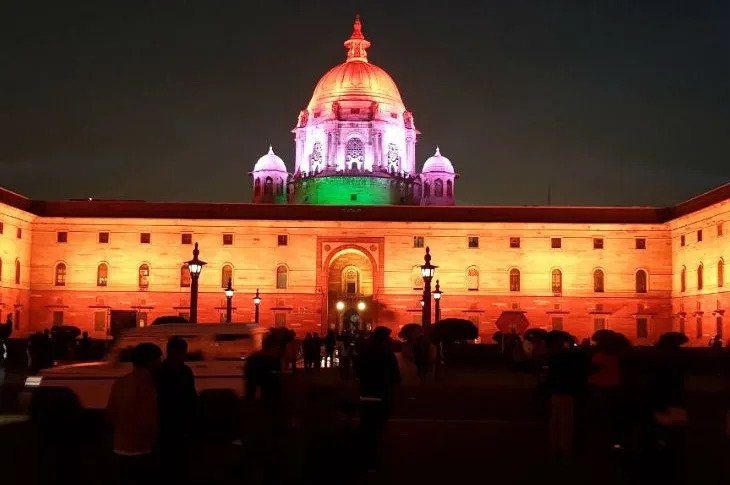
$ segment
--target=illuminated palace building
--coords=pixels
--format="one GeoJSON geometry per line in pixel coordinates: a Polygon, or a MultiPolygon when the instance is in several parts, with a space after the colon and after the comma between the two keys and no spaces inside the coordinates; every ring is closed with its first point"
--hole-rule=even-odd
{"type": "Polygon", "coordinates": [[[454,207],[457,175],[451,162],[437,147],[418,172],[415,147],[419,133],[392,77],[368,60],[368,43],[357,19],[351,37],[345,41],[346,60],[323,75],[293,131],[296,155],[292,172],[271,148],[255,163],[251,176],[253,203],[169,203],[97,200],[37,201],[0,188],[0,313],[14,315],[17,336],[62,323],[79,326],[99,338],[126,326],[145,325],[161,315],[189,314],[191,277],[186,265],[196,241],[207,264],[200,275],[198,322],[221,322],[227,305],[223,290],[230,277],[236,291],[232,301],[234,322],[254,321],[253,293],[261,289],[260,320],[264,326],[288,326],[300,333],[352,322],[393,327],[421,320],[422,277],[419,269],[429,246],[442,292],[441,317],[467,318],[477,323],[484,338],[515,325],[562,329],[582,338],[603,327],[620,331],[637,343],[653,343],[659,334],[671,330],[684,331],[693,344],[704,345],[717,333],[730,337],[725,311],[730,302],[724,263],[730,256],[730,184],[673,207],[454,207]]]}

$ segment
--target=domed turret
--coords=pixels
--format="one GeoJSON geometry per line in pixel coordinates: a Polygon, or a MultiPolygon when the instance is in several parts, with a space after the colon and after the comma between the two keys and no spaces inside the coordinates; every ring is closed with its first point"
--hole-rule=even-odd
{"type": "Polygon", "coordinates": [[[454,183],[457,176],[449,159],[441,155],[439,147],[437,147],[434,155],[427,159],[423,167],[421,175],[422,187],[422,205],[454,205],[454,183]]]}
{"type": "Polygon", "coordinates": [[[288,173],[284,161],[273,152],[273,148],[270,145],[268,153],[263,156],[257,161],[251,174],[253,182],[253,203],[287,203],[286,187],[288,179],[288,173]]]}

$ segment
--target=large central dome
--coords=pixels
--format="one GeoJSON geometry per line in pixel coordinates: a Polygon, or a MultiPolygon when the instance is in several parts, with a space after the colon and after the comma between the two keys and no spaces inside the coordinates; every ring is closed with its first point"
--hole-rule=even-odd
{"type": "Polygon", "coordinates": [[[370,46],[370,42],[365,39],[362,33],[362,26],[359,17],[355,19],[353,34],[344,44],[347,50],[347,60],[331,69],[322,77],[316,86],[308,106],[310,112],[327,109],[328,105],[336,101],[373,101],[386,106],[392,111],[402,114],[405,108],[398,89],[395,83],[388,73],[368,61],[366,49],[370,46]]]}

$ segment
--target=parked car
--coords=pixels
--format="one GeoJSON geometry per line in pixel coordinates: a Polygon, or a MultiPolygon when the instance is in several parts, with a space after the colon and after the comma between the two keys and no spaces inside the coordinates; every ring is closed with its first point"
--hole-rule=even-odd
{"type": "Polygon", "coordinates": [[[173,336],[183,337],[188,343],[188,364],[195,374],[197,391],[213,389],[230,389],[240,398],[243,394],[243,367],[245,358],[260,347],[265,330],[254,324],[218,324],[212,325],[168,324],[126,330],[120,337],[107,354],[104,360],[99,362],[88,362],[59,366],[43,370],[36,375],[28,377],[25,382],[26,402],[29,403],[37,389],[49,387],[70,389],[77,397],[82,407],[88,409],[105,409],[113,381],[131,371],[130,352],[138,344],[144,342],[156,343],[165,353],[166,342],[173,336]]]}

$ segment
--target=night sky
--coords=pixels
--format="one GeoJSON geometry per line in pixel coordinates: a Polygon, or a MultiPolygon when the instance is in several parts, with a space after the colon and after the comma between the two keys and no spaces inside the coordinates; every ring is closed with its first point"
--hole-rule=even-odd
{"type": "Polygon", "coordinates": [[[271,143],[292,171],[294,151],[292,129],[321,75],[346,58],[342,42],[350,36],[355,11],[361,12],[365,35],[373,44],[368,57],[394,78],[419,130],[418,169],[438,144],[462,176],[455,187],[459,204],[545,204],[550,183],[555,204],[670,205],[730,181],[730,4],[727,0],[599,1],[497,0],[440,2],[316,0],[278,1],[154,0],[5,2],[0,7],[0,185],[34,198],[62,199],[87,197],[211,201],[250,201],[249,171],[271,143]]]}

